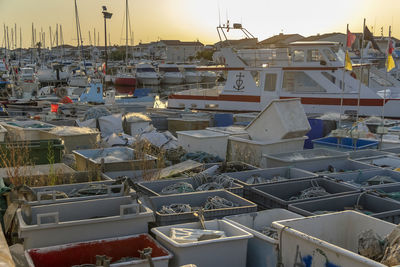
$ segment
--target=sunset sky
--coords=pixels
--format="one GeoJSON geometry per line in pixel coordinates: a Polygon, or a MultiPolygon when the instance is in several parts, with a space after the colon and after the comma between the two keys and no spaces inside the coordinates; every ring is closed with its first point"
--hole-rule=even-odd
{"type": "MultiPolygon", "coordinates": [[[[286,0],[280,1],[259,0],[129,0],[131,26],[134,33],[134,43],[154,41],[158,39],[179,39],[183,41],[194,41],[198,39],[206,45],[218,41],[218,36],[215,28],[219,23],[219,13],[222,23],[226,23],[227,16],[231,23],[240,22],[255,36],[262,40],[279,33],[298,33],[304,36],[332,32],[345,32],[347,22],[352,32],[358,32],[362,30],[363,18],[366,18],[369,29],[374,28],[375,35],[380,35],[380,28],[384,26],[384,34],[388,35],[388,26],[392,24],[392,35],[400,38],[400,19],[398,15],[400,8],[400,0],[338,0],[334,1],[318,0],[286,0]]],[[[46,46],[49,46],[49,25],[54,30],[57,23],[63,26],[64,43],[76,45],[76,38],[74,8],[74,0],[0,0],[0,22],[9,27],[9,35],[16,22],[18,30],[18,47],[19,45],[19,28],[22,28],[23,47],[31,46],[31,29],[33,21],[38,35],[42,28],[46,35],[46,46]]],[[[88,31],[91,31],[93,42],[93,29],[100,33],[100,44],[104,45],[104,27],[102,13],[102,6],[106,5],[113,16],[108,22],[108,28],[111,34],[111,44],[119,44],[124,43],[123,23],[125,6],[125,0],[77,0],[79,14],[84,44],[89,44],[88,31]]],[[[3,25],[1,25],[1,34],[0,38],[3,45],[3,25]]]]}

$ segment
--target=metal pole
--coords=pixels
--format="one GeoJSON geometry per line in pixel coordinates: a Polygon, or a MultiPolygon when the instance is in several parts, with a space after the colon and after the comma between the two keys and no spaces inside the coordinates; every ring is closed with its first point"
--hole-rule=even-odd
{"type": "Polygon", "coordinates": [[[363,30],[361,46],[361,50],[360,69],[360,79],[358,91],[357,111],[356,123],[358,122],[360,109],[360,101],[361,89],[363,73],[363,50],[364,36],[366,20],[364,17],[363,30]]]}
{"type": "MultiPolygon", "coordinates": [[[[345,86],[345,79],[346,67],[345,69],[346,63],[346,59],[347,58],[345,58],[344,63],[342,79],[342,86],[341,99],[340,110],[339,125],[339,129],[341,128],[342,118],[344,96],[345,86]]],[[[345,57],[346,57],[347,53],[348,40],[349,24],[347,24],[346,30],[346,34],[345,51],[345,57]]]]}
{"type": "Polygon", "coordinates": [[[107,59],[108,61],[107,52],[107,36],[106,23],[106,19],[104,16],[104,21],[105,37],[105,72],[107,75],[107,59]]]}

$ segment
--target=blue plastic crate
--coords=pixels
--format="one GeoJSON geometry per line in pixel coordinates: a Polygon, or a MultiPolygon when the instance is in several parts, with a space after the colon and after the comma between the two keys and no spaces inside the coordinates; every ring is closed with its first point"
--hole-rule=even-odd
{"type": "Polygon", "coordinates": [[[347,137],[342,138],[334,137],[325,137],[320,139],[312,140],[314,147],[329,147],[330,149],[343,150],[350,150],[371,149],[378,148],[379,142],[379,141],[370,140],[362,139],[355,139],[347,137]]]}

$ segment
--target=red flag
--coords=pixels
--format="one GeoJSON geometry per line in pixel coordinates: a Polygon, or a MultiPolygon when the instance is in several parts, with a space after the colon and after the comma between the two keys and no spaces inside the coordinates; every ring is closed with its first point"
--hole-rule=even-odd
{"type": "Polygon", "coordinates": [[[347,31],[347,47],[350,48],[354,42],[356,38],[356,35],[352,33],[348,30],[347,31]]]}
{"type": "Polygon", "coordinates": [[[391,55],[393,53],[394,49],[392,40],[389,40],[388,54],[391,55]]]}
{"type": "Polygon", "coordinates": [[[106,73],[106,66],[105,61],[102,65],[102,70],[105,75],[106,73]]]}

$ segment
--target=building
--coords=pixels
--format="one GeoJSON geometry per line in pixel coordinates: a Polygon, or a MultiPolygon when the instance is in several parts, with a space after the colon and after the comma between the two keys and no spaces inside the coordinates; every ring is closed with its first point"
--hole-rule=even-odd
{"type": "Polygon", "coordinates": [[[233,40],[226,40],[218,42],[214,44],[214,47],[218,50],[222,47],[232,47],[236,49],[243,49],[252,48],[256,48],[258,42],[258,38],[243,38],[245,39],[233,40]]]}
{"type": "Polygon", "coordinates": [[[262,48],[270,48],[281,47],[285,47],[291,43],[291,42],[300,41],[305,38],[301,35],[297,34],[285,34],[281,33],[278,35],[276,35],[262,41],[258,43],[258,46],[262,48]]]}

